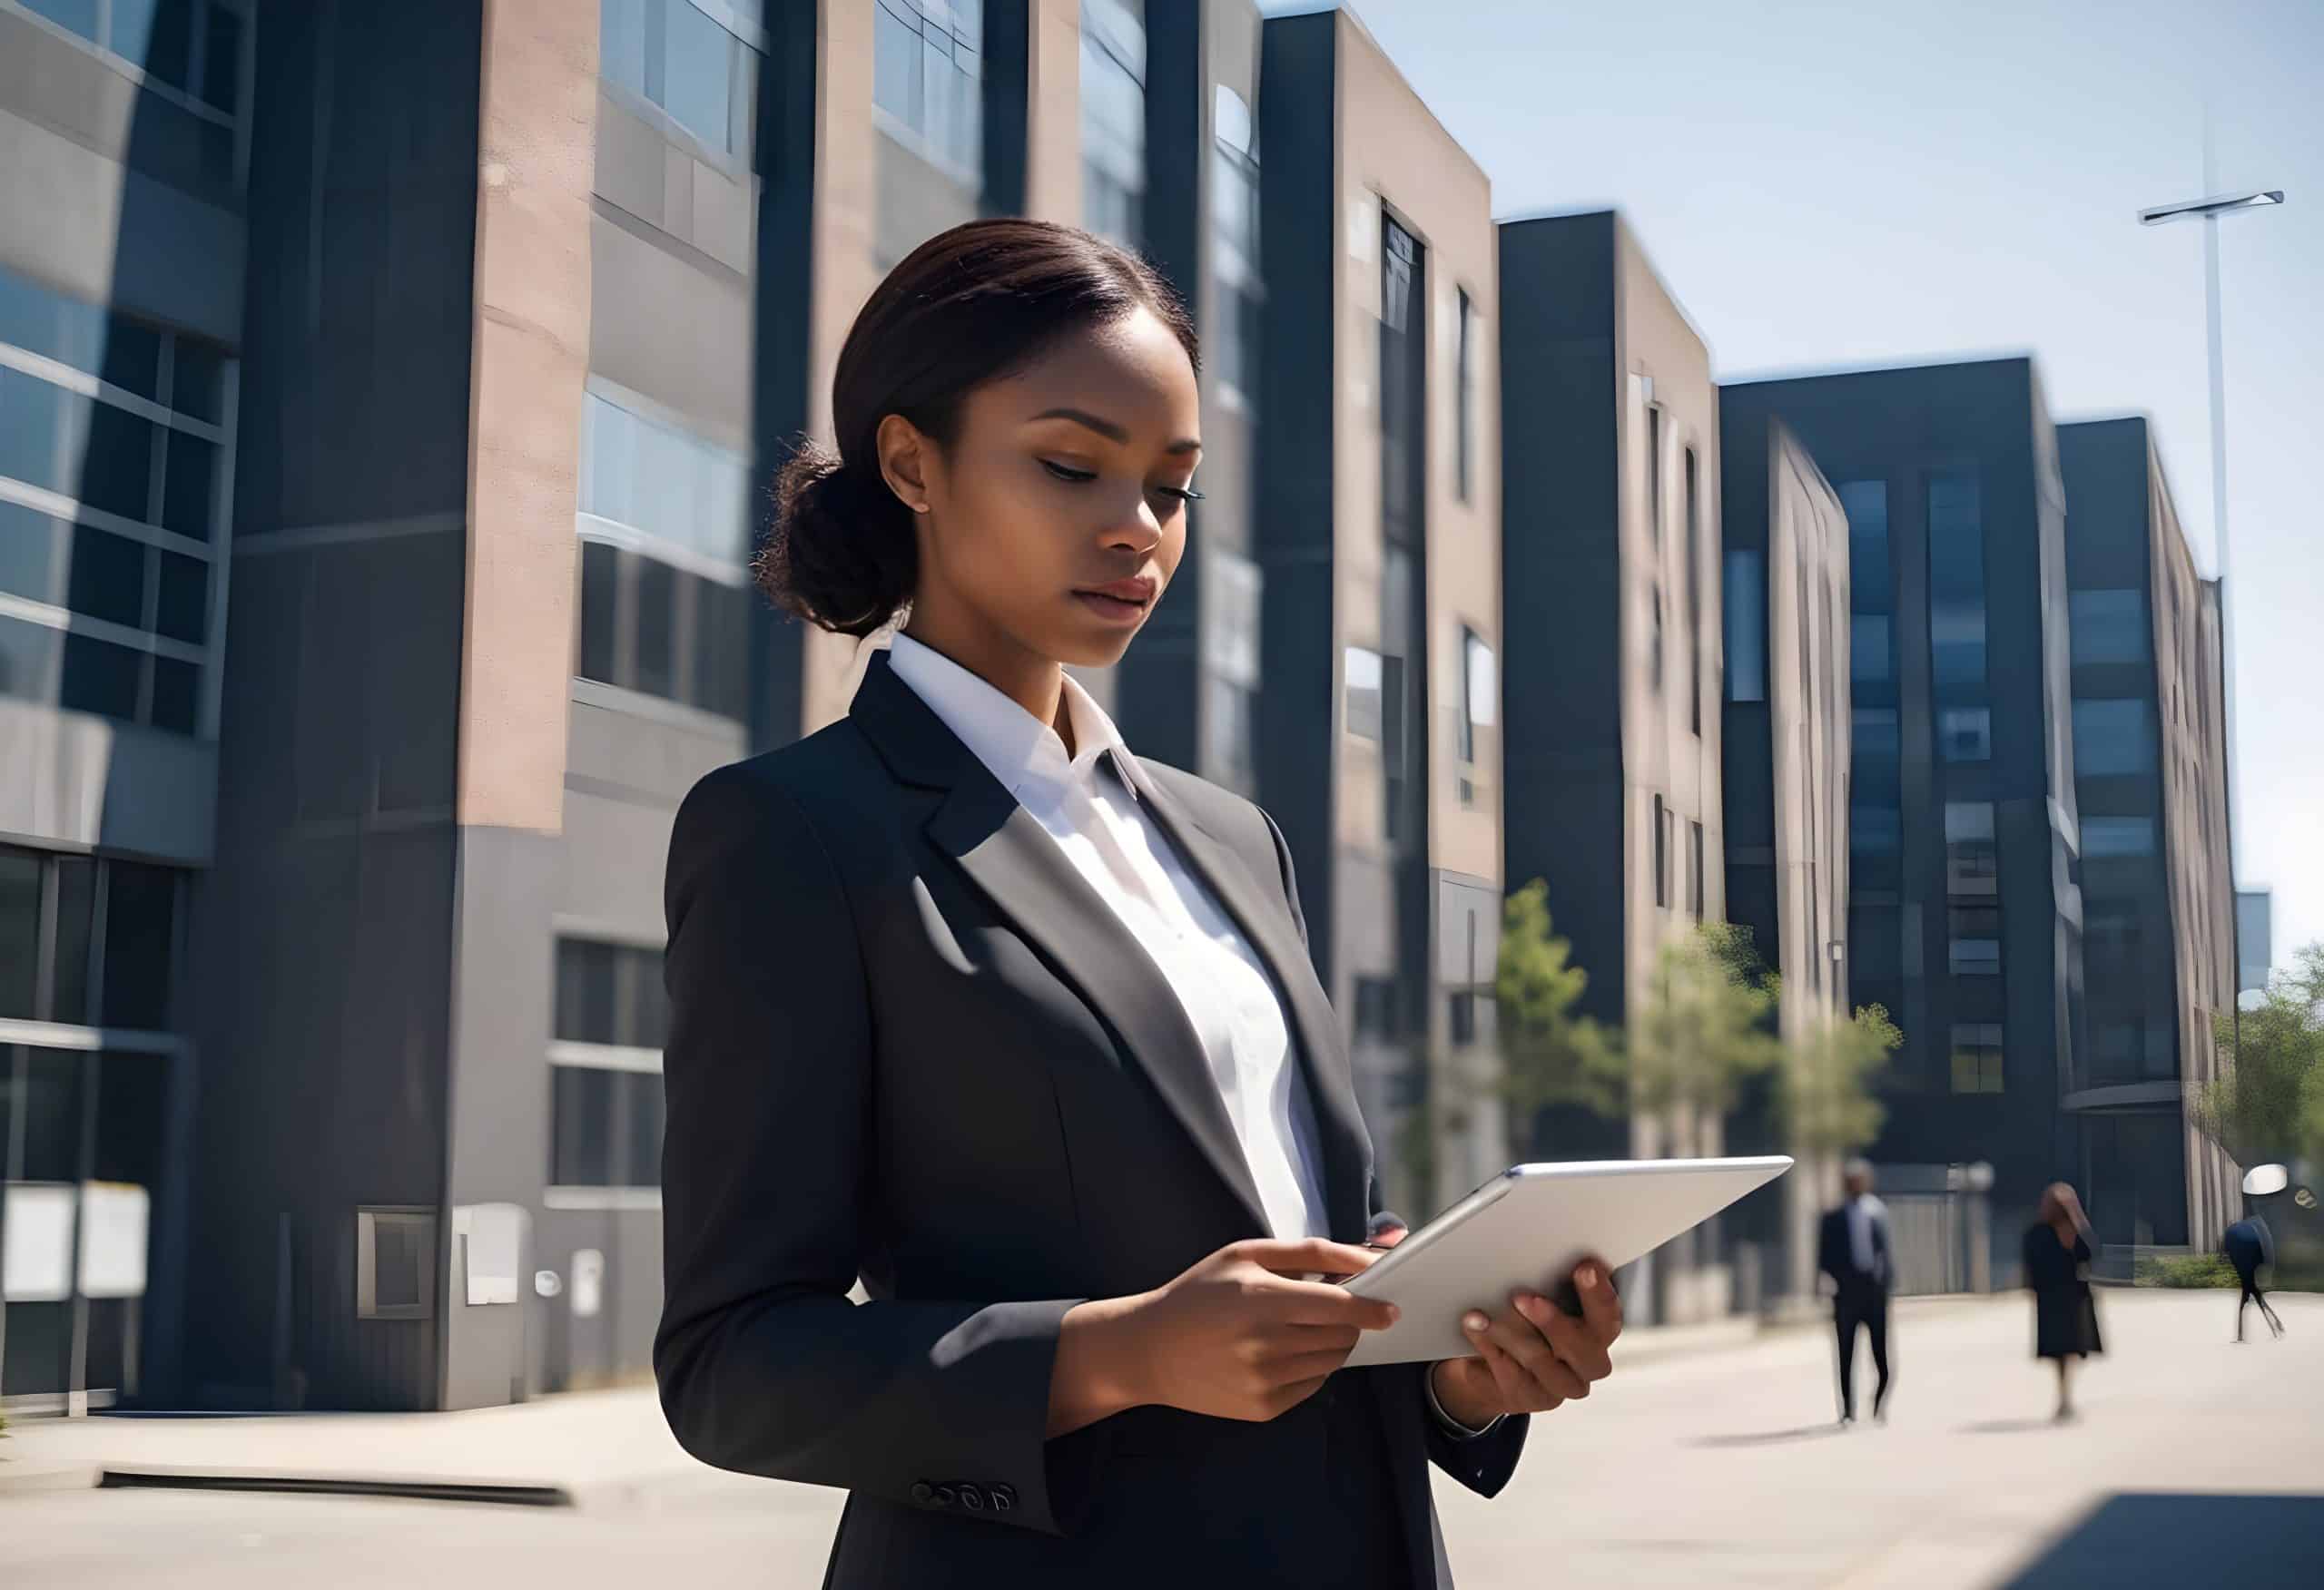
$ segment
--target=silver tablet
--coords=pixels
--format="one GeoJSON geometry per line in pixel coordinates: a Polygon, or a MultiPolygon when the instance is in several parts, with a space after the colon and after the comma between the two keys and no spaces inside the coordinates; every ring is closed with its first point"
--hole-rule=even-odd
{"type": "Polygon", "coordinates": [[[1395,1326],[1364,1333],[1346,1362],[1351,1367],[1470,1356],[1472,1349],[1458,1322],[1470,1308],[1498,1313],[1519,1289],[1553,1296],[1579,1261],[1593,1255],[1619,1269],[1789,1170],[1794,1161],[1779,1155],[1739,1158],[1519,1164],[1487,1183],[1419,1229],[1345,1285],[1350,1291],[1393,1301],[1402,1312],[1395,1326]]]}

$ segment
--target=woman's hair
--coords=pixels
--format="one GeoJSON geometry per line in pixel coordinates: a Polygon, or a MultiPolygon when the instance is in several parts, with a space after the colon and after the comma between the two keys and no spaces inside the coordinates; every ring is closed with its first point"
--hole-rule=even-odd
{"type": "Polygon", "coordinates": [[[891,490],[881,470],[875,438],[883,417],[898,414],[941,447],[955,439],[962,403],[972,390],[1019,371],[1063,338],[1107,326],[1142,307],[1155,313],[1198,363],[1196,334],[1180,297],[1151,266],[1121,248],[1078,229],[1023,218],[971,221],[929,239],[887,275],[858,315],[839,355],[832,394],[836,449],[803,441],[776,475],[773,528],[754,564],[755,578],[774,604],[825,629],[861,637],[879,629],[910,601],[919,574],[913,514],[891,490]]]}
{"type": "Polygon", "coordinates": [[[2069,1183],[2059,1182],[2051,1184],[2042,1194],[2039,1217],[2042,1222],[2055,1229],[2068,1221],[2076,1232],[2086,1232],[2089,1228],[2076,1192],[2069,1183]]]}

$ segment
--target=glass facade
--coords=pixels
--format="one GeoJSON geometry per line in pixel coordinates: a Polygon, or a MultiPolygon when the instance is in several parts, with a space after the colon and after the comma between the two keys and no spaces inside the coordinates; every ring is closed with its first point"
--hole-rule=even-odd
{"type": "Polygon", "coordinates": [[[1725,556],[1724,604],[1725,672],[1727,700],[1731,702],[1755,702],[1767,701],[1767,612],[1765,553],[1753,549],[1729,550],[1725,556]]]}
{"type": "Polygon", "coordinates": [[[1263,296],[1259,273],[1259,149],[1253,107],[1233,89],[1220,83],[1214,97],[1211,171],[1212,279],[1218,303],[1217,313],[1205,338],[1206,364],[1226,391],[1246,403],[1256,400],[1263,296]]]}
{"type": "Polygon", "coordinates": [[[1083,169],[1083,226],[1132,249],[1141,247],[1147,177],[1145,90],[1147,43],[1144,0],[1084,0],[1081,6],[1079,93],[1083,169]]]}
{"type": "Polygon", "coordinates": [[[1982,517],[1978,478],[1974,474],[1955,471],[1932,474],[1925,481],[1932,679],[1940,695],[1956,687],[1982,688],[1986,681],[1986,622],[1982,517]]]}
{"type": "Polygon", "coordinates": [[[751,113],[755,51],[716,19],[687,0],[600,0],[600,75],[604,81],[655,107],[711,152],[747,157],[752,144],[751,113]]]}
{"type": "Polygon", "coordinates": [[[739,721],[748,713],[749,627],[753,599],[747,571],[750,540],[747,467],[742,459],[675,426],[634,410],[603,391],[591,391],[585,399],[576,526],[582,540],[575,664],[576,674],[739,721]]]}
{"type": "Polygon", "coordinates": [[[980,186],[982,158],[982,0],[874,0],[873,100],[893,131],[905,132],[927,153],[980,186]]]}
{"type": "Polygon", "coordinates": [[[60,294],[26,277],[0,268],[0,596],[15,598],[0,615],[0,693],[192,736],[204,731],[205,679],[216,658],[212,623],[231,452],[229,421],[234,363],[217,347],[60,294]]]}
{"type": "Polygon", "coordinates": [[[2071,661],[2074,666],[2113,663],[2136,663],[2147,660],[2151,648],[2150,622],[2143,593],[2137,588],[2076,590],[2070,594],[2071,661]]]}

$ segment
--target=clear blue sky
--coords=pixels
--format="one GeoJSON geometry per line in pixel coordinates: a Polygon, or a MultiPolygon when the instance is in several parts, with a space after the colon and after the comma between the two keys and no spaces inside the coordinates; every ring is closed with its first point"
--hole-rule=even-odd
{"type": "Polygon", "coordinates": [[[1354,11],[1450,131],[1490,174],[1499,214],[1612,203],[1626,212],[1669,286],[1709,340],[1719,376],[2030,349],[2058,420],[2142,411],[2152,417],[2198,566],[2215,574],[2200,225],[2140,228],[2136,211],[2202,192],[2202,105],[2211,100],[2220,189],[2284,188],[2290,203],[2221,226],[2230,495],[2237,634],[2241,878],[2276,886],[2276,956],[2324,937],[2324,43],[2320,0],[1976,0],[1943,4],[1666,0],[1652,7],[1537,0],[1361,0],[1354,11]]]}

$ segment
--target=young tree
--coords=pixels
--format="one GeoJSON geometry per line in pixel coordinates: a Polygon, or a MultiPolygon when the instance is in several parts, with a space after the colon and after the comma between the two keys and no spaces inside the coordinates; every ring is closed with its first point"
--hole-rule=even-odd
{"type": "Polygon", "coordinates": [[[1769,979],[1759,974],[1748,928],[1708,921],[1662,949],[1653,987],[1640,1005],[1625,1043],[1631,1111],[1666,1121],[1676,1153],[1698,1156],[1709,1146],[1709,1133],[1734,1109],[1745,1080],[1774,1068],[1782,1052],[1770,1021],[1777,995],[1769,979]]]}
{"type": "Polygon", "coordinates": [[[2324,1137],[2324,943],[2302,947],[2293,967],[2276,974],[2260,1002],[2240,1015],[2215,1016],[2215,1035],[2221,1059],[2220,1075],[2197,1088],[2190,1111],[2194,1125],[2239,1164],[2245,1166],[2293,1157],[2324,1137]]]}
{"type": "Polygon", "coordinates": [[[1851,1021],[1822,1025],[1791,1045],[1777,1076],[1777,1094],[1787,1141],[1802,1157],[1837,1157],[1867,1146],[1877,1137],[1886,1112],[1875,1095],[1874,1082],[1903,1039],[1884,1005],[1859,1006],[1851,1021]]]}
{"type": "Polygon", "coordinates": [[[1583,1105],[1603,1115],[1618,1115],[1622,1108],[1621,1069],[1615,1034],[1574,1009],[1589,984],[1587,971],[1571,963],[1570,941],[1554,934],[1545,881],[1536,878],[1506,898],[1496,973],[1500,1074],[1497,1081],[1513,1157],[1521,1160],[1531,1153],[1533,1125],[1541,1110],[1553,1105],[1583,1105]]]}

